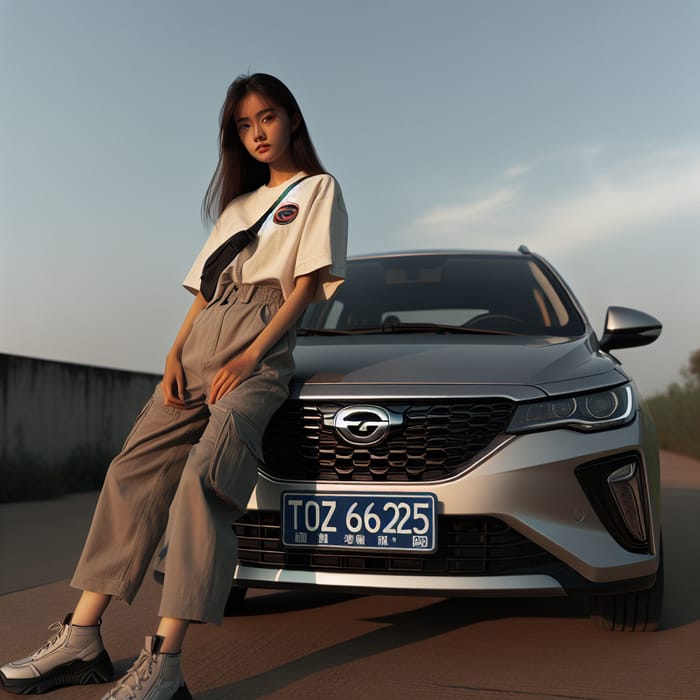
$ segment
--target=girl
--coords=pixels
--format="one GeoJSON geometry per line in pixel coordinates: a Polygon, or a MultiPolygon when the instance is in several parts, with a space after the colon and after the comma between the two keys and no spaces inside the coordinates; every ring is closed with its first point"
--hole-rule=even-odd
{"type": "Polygon", "coordinates": [[[255,485],[263,432],[269,420],[288,395],[296,321],[311,301],[329,299],[344,277],[347,217],[339,186],[320,164],[297,102],[286,86],[268,74],[238,77],[230,87],[220,115],[220,156],[204,199],[203,212],[218,221],[183,283],[196,296],[166,359],[163,380],[141,412],[120,453],[110,465],[88,537],[71,585],[83,591],[74,612],[52,627],[54,636],[30,656],[7,664],[0,669],[0,680],[6,689],[17,693],[43,692],[61,685],[107,681],[113,669],[100,635],[100,620],[112,597],[132,602],[163,533],[166,539],[157,564],[163,583],[159,625],[132,667],[103,700],[181,700],[191,697],[180,672],[180,651],[190,621],[220,623],[235,568],[236,542],[231,522],[243,512],[255,485]],[[234,257],[223,243],[264,215],[259,235],[234,257]]]}

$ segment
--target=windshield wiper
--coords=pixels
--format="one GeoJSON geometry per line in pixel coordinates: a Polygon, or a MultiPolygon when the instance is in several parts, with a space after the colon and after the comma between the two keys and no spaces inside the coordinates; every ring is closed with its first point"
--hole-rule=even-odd
{"type": "Polygon", "coordinates": [[[297,329],[297,336],[324,335],[332,336],[337,335],[353,335],[354,331],[343,329],[312,328],[302,327],[297,329]]]}
{"type": "Polygon", "coordinates": [[[346,329],[302,328],[298,330],[298,335],[355,335],[385,333],[416,333],[431,332],[441,334],[451,333],[458,334],[516,335],[514,332],[506,331],[465,327],[431,323],[393,323],[381,326],[346,329]]]}

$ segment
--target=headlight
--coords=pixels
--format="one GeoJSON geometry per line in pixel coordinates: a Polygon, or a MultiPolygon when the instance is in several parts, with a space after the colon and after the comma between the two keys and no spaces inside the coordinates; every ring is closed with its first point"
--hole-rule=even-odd
{"type": "Polygon", "coordinates": [[[559,398],[518,406],[509,425],[508,432],[516,433],[551,427],[564,427],[587,431],[598,430],[629,422],[635,413],[636,407],[631,386],[625,385],[616,388],[578,396],[559,398]]]}

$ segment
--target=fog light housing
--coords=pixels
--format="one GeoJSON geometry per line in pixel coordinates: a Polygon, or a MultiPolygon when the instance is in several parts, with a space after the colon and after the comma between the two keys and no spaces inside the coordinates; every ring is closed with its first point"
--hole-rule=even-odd
{"type": "Polygon", "coordinates": [[[647,506],[647,487],[641,454],[634,452],[627,452],[580,465],[575,469],[575,473],[592,507],[613,538],[623,547],[631,552],[647,554],[651,553],[649,531],[650,527],[647,506]]]}
{"type": "Polygon", "coordinates": [[[609,475],[607,479],[608,485],[621,516],[631,535],[640,542],[645,541],[647,537],[642,498],[642,489],[638,473],[638,468],[636,462],[631,462],[618,468],[609,475]]]}

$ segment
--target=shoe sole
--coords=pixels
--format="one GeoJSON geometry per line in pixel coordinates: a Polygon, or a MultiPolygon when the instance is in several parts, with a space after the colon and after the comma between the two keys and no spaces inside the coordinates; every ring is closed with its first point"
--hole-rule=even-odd
{"type": "MultiPolygon", "coordinates": [[[[5,690],[15,694],[41,694],[62,686],[103,683],[113,680],[113,666],[108,654],[104,649],[98,656],[89,661],[80,660],[62,665],[53,671],[40,677],[27,679],[14,679],[8,678],[0,671],[0,683],[5,690]]],[[[183,695],[183,700],[187,697],[183,695]]]]}

